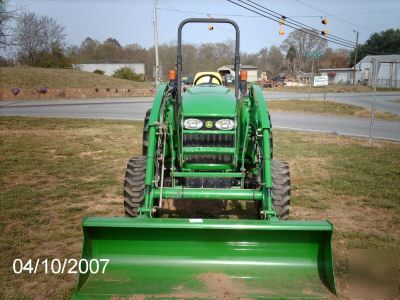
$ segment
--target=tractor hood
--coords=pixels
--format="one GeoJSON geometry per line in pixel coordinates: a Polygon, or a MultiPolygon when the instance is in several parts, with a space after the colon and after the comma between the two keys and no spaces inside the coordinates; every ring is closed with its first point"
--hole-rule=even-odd
{"type": "Polygon", "coordinates": [[[236,99],[234,93],[229,89],[223,86],[217,85],[200,85],[198,86],[194,86],[186,90],[186,91],[182,96],[182,111],[185,116],[215,116],[236,117],[236,99]]]}

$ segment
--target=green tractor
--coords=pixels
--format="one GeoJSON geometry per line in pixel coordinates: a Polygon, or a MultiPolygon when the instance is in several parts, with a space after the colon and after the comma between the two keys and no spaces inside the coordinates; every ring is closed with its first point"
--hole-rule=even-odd
{"type": "Polygon", "coordinates": [[[105,259],[110,260],[103,273],[80,273],[74,298],[118,297],[167,298],[240,298],[331,297],[335,290],[331,245],[332,225],[327,221],[302,221],[288,220],[290,200],[290,177],[288,163],[272,159],[272,126],[262,90],[255,84],[246,84],[246,71],[240,71],[239,40],[239,28],[234,21],[226,19],[207,19],[195,18],[182,21],[178,30],[177,69],[170,71],[169,82],[158,87],[152,108],[146,113],[143,137],[143,155],[129,160],[126,170],[124,189],[124,208],[126,217],[88,217],[83,221],[84,241],[82,258],[86,261],[105,259]],[[186,23],[230,23],[236,29],[235,70],[235,92],[222,85],[220,77],[210,72],[197,76],[192,86],[182,91],[182,29],[186,23]],[[164,217],[167,203],[171,198],[178,204],[190,203],[194,206],[206,201],[222,202],[226,206],[242,201],[254,209],[247,219],[206,219],[190,214],[186,218],[164,217]]]}

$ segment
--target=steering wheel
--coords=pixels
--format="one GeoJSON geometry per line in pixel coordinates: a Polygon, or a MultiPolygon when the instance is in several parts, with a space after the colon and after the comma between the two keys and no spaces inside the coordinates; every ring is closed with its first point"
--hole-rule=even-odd
{"type": "MultiPolygon", "coordinates": [[[[194,81],[193,85],[196,85],[199,80],[204,77],[210,77],[208,84],[212,84],[214,83],[212,81],[215,77],[221,86],[222,84],[221,80],[215,75],[213,74],[202,74],[204,75],[201,75],[194,81]]],[[[204,84],[203,82],[202,84],[204,84]]]]}

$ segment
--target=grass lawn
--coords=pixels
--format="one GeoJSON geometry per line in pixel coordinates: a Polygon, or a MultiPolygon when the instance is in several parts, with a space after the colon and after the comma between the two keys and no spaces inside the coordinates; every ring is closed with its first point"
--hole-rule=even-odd
{"type": "Polygon", "coordinates": [[[67,69],[60,69],[42,68],[23,66],[19,66],[17,67],[0,67],[0,74],[1,78],[0,83],[0,88],[9,89],[15,87],[22,89],[43,87],[52,88],[126,88],[146,88],[150,86],[147,82],[136,82],[93,73],[67,69]]]}
{"type": "MultiPolygon", "coordinates": [[[[311,87],[311,93],[339,93],[368,92],[372,92],[373,90],[371,87],[362,85],[328,85],[330,86],[316,87],[311,87]]],[[[309,86],[291,87],[293,86],[279,86],[275,88],[268,88],[264,89],[265,91],[288,92],[294,92],[309,93],[309,86]]],[[[381,88],[377,88],[378,91],[383,92],[399,91],[400,89],[381,88]]]]}
{"type": "MultiPolygon", "coordinates": [[[[123,215],[122,194],[122,184],[125,165],[129,157],[140,154],[142,122],[85,120],[50,118],[33,118],[1,117],[0,122],[0,206],[0,274],[1,279],[0,298],[68,298],[72,293],[76,279],[74,275],[25,274],[16,275],[11,272],[13,259],[80,258],[82,236],[81,221],[87,215],[114,216],[123,215]]],[[[374,142],[373,147],[367,147],[367,141],[339,136],[281,131],[274,131],[275,158],[289,161],[292,174],[292,219],[329,219],[335,226],[333,245],[340,298],[346,296],[348,267],[346,260],[347,250],[353,248],[397,248],[400,242],[400,144],[380,141],[374,142]]]]}
{"type": "MultiPolygon", "coordinates": [[[[361,85],[327,85],[329,86],[319,87],[312,87],[311,89],[311,93],[341,93],[362,92],[371,92],[372,90],[370,87],[361,85]]],[[[292,86],[278,86],[278,87],[271,89],[265,89],[266,91],[289,92],[299,92],[308,93],[309,91],[309,86],[298,86],[300,87],[292,86]]]]}
{"type": "MultiPolygon", "coordinates": [[[[267,102],[268,106],[271,111],[284,112],[288,111],[291,112],[296,112],[318,114],[324,114],[337,115],[359,117],[364,117],[369,118],[371,114],[371,111],[363,107],[358,106],[349,104],[338,103],[333,101],[315,100],[300,100],[295,99],[291,100],[271,100],[267,102]]],[[[375,118],[383,120],[400,120],[400,116],[387,112],[375,111],[375,118]]]]}

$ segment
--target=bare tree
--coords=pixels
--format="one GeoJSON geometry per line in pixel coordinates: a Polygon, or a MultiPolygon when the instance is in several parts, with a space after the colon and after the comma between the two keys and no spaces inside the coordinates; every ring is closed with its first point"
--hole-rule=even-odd
{"type": "Polygon", "coordinates": [[[100,46],[100,42],[89,37],[87,37],[81,44],[78,51],[79,57],[81,62],[86,63],[92,63],[99,62],[99,54],[98,54],[100,46]]]}
{"type": "Polygon", "coordinates": [[[125,46],[125,58],[127,62],[145,62],[146,58],[146,49],[136,43],[132,44],[130,44],[125,46]]]}
{"type": "Polygon", "coordinates": [[[260,72],[264,72],[267,71],[268,67],[267,63],[268,49],[269,48],[265,47],[261,49],[260,50],[257,54],[257,65],[260,69],[260,72]]]}
{"type": "Polygon", "coordinates": [[[289,70],[294,71],[295,67],[295,64],[297,57],[296,49],[292,46],[288,49],[286,56],[287,61],[288,59],[289,65],[289,70]]]}
{"type": "Polygon", "coordinates": [[[98,45],[97,50],[97,54],[99,58],[100,61],[106,63],[116,63],[123,62],[124,60],[124,50],[123,48],[118,41],[114,38],[108,38],[102,43],[98,45]]]}
{"type": "Polygon", "coordinates": [[[271,46],[266,57],[266,70],[269,74],[273,76],[277,74],[282,71],[284,64],[284,57],[281,51],[278,47],[274,46],[271,46]]]}
{"type": "Polygon", "coordinates": [[[12,21],[15,21],[17,18],[18,9],[11,10],[9,7],[8,3],[9,2],[5,0],[3,1],[0,0],[0,48],[1,50],[5,50],[9,47],[14,45],[14,44],[11,38],[12,36],[12,21]]]}
{"type": "Polygon", "coordinates": [[[58,24],[55,19],[45,16],[38,16],[32,12],[20,14],[15,30],[14,28],[14,41],[17,46],[18,54],[20,60],[25,61],[32,65],[36,65],[40,63],[42,57],[47,53],[51,53],[54,48],[58,48],[59,49],[65,47],[65,39],[64,28],[58,24]]]}
{"type": "Polygon", "coordinates": [[[346,49],[337,49],[327,48],[323,57],[320,63],[320,67],[331,68],[342,68],[349,67],[350,59],[350,50],[346,49]]]}
{"type": "Polygon", "coordinates": [[[308,64],[306,58],[306,52],[324,52],[328,44],[326,40],[318,37],[320,33],[317,31],[312,31],[304,29],[302,30],[296,30],[290,33],[288,37],[284,41],[281,46],[282,49],[287,52],[292,46],[296,50],[297,58],[299,62],[300,67],[305,68],[308,64]],[[308,33],[314,33],[312,35],[308,33]]]}

